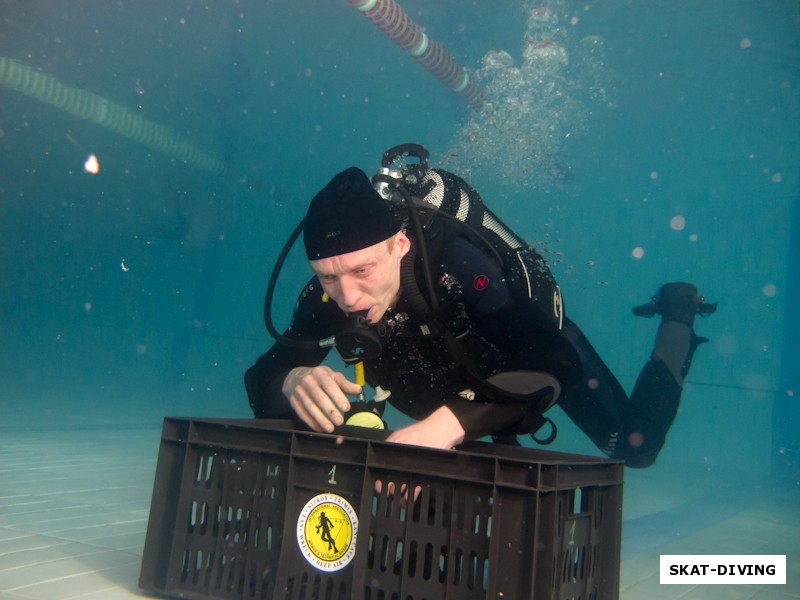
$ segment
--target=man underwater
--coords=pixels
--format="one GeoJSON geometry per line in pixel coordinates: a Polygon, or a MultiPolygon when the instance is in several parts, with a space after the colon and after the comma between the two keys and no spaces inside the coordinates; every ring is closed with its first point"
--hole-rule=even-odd
{"type": "Polygon", "coordinates": [[[313,430],[329,432],[343,423],[352,405],[348,397],[363,390],[343,373],[321,364],[331,347],[314,342],[330,338],[358,323],[374,339],[375,353],[358,347],[358,357],[341,352],[346,362],[363,361],[366,383],[388,394],[388,402],[417,422],[390,433],[388,441],[439,448],[453,448],[462,442],[490,435],[497,441],[515,443],[517,434],[536,433],[549,420],[541,415],[556,402],[604,453],[637,468],[653,464],[677,412],[684,382],[695,350],[705,339],[694,335],[694,316],[715,312],[688,282],[663,285],[652,301],[634,310],[635,314],[662,317],[653,351],[629,397],[576,325],[564,315],[560,291],[542,258],[485,208],[476,191],[460,178],[448,172],[427,167],[427,152],[415,145],[421,164],[373,177],[384,198],[363,171],[353,166],[335,176],[311,201],[304,222],[304,245],[314,276],[301,292],[288,331],[244,375],[251,408],[257,418],[297,418],[313,430]]]}

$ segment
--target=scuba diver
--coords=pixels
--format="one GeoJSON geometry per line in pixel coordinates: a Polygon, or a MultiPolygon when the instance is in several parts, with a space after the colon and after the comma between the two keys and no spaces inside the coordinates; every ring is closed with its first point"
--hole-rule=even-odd
{"type": "Polygon", "coordinates": [[[245,387],[256,418],[296,418],[315,431],[331,432],[356,413],[372,412],[381,416],[385,400],[416,422],[390,433],[387,441],[450,449],[465,441],[491,435],[496,442],[516,444],[518,435],[529,434],[542,445],[553,441],[557,429],[544,412],[557,403],[606,455],[623,460],[629,467],[647,467],[655,461],[677,412],[684,382],[696,347],[707,340],[694,334],[694,317],[715,312],[691,283],[665,283],[648,303],[633,309],[636,316],[662,316],[653,351],[628,396],[580,330],[565,314],[560,289],[542,257],[491,213],[474,189],[453,173],[428,167],[428,152],[421,145],[403,144],[385,152],[380,172],[371,179],[356,166],[339,173],[312,199],[306,215],[290,237],[274,268],[265,299],[265,322],[276,343],[245,372],[245,387]],[[282,263],[301,231],[313,276],[300,293],[288,330],[280,334],[271,322],[271,300],[282,263]],[[343,373],[321,364],[332,347],[336,347],[345,362],[363,368],[363,380],[352,381],[343,373]],[[364,380],[377,392],[374,401],[363,402],[364,380]]]}

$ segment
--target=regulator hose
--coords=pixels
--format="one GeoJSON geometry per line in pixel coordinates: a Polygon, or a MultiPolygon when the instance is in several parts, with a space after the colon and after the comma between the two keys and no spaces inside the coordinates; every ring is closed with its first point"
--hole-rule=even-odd
{"type": "Polygon", "coordinates": [[[318,342],[304,340],[298,340],[287,337],[278,331],[274,326],[272,319],[272,302],[278,278],[287,257],[297,239],[303,230],[305,219],[304,217],[298,224],[290,235],[277,258],[270,277],[265,295],[263,312],[266,329],[275,340],[283,344],[294,347],[309,350],[318,349],[324,345],[325,339],[318,342]]]}

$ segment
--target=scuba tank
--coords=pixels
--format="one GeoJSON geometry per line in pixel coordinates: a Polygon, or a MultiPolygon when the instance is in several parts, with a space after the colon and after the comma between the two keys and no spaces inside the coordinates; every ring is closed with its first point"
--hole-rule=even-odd
{"type": "Polygon", "coordinates": [[[437,228],[450,227],[483,249],[502,265],[512,285],[531,301],[535,303],[560,331],[563,327],[563,302],[560,290],[544,259],[499,219],[484,203],[479,193],[460,177],[444,170],[428,167],[429,152],[422,146],[417,144],[402,144],[386,151],[383,155],[380,171],[371,179],[379,194],[392,204],[407,207],[413,233],[420,238],[420,259],[427,261],[425,244],[438,233],[437,228]],[[409,163],[409,158],[417,160],[409,163]]]}
{"type": "Polygon", "coordinates": [[[411,232],[418,241],[418,256],[410,252],[404,259],[401,269],[402,286],[418,317],[422,317],[422,334],[441,336],[454,362],[470,385],[487,401],[497,403],[524,403],[530,405],[530,413],[525,422],[526,429],[538,444],[552,443],[557,433],[556,425],[542,414],[556,402],[560,386],[555,379],[548,385],[532,379],[525,384],[525,372],[503,373],[487,379],[478,374],[471,358],[452,331],[443,326],[439,317],[440,309],[428,253],[431,243],[437,241],[441,244],[448,230],[483,248],[502,267],[511,287],[538,307],[540,313],[548,317],[555,328],[562,330],[564,317],[561,292],[543,258],[487,208],[477,191],[461,178],[444,170],[430,168],[427,161],[429,153],[422,145],[405,143],[387,150],[383,156],[380,170],[372,179],[374,187],[390,204],[404,209],[411,232]],[[542,440],[533,435],[545,424],[550,424],[550,434],[542,440]],[[418,286],[414,272],[422,272],[426,294],[418,286]],[[415,269],[415,259],[421,268],[415,269]]]}

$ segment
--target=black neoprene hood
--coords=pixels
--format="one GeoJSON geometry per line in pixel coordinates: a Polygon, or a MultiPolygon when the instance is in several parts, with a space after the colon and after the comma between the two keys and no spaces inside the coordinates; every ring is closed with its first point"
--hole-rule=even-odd
{"type": "Polygon", "coordinates": [[[395,219],[387,203],[375,190],[366,174],[357,167],[351,167],[335,176],[312,200],[305,218],[304,229],[304,242],[308,260],[316,260],[348,253],[374,245],[389,238],[400,230],[400,225],[395,219]]]}

